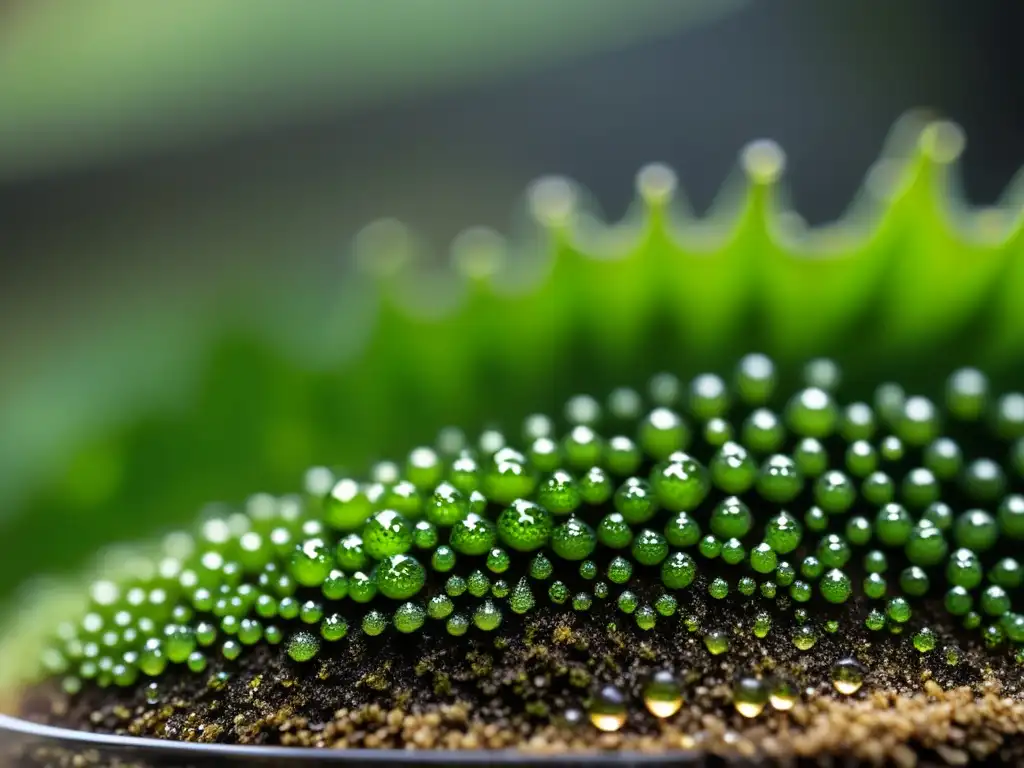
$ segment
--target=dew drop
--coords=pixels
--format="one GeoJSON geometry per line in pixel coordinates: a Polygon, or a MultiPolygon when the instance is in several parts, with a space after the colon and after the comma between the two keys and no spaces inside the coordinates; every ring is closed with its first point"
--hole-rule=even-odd
{"type": "Polygon", "coordinates": [[[619,730],[626,721],[627,713],[627,704],[623,694],[616,686],[608,685],[601,688],[591,701],[588,714],[592,724],[601,731],[612,732],[619,730]]]}
{"type": "Polygon", "coordinates": [[[762,713],[769,701],[770,697],[767,685],[762,681],[752,677],[744,677],[739,680],[734,687],[733,698],[734,707],[738,713],[747,718],[754,718],[762,713]]]}
{"type": "Polygon", "coordinates": [[[531,212],[537,221],[546,226],[552,227],[566,224],[571,217],[576,205],[576,193],[571,183],[565,178],[554,176],[548,176],[535,181],[529,193],[529,203],[531,212]]]}
{"type": "Polygon", "coordinates": [[[813,626],[806,624],[796,628],[793,633],[791,638],[794,646],[801,651],[807,651],[814,647],[817,641],[817,634],[813,626]]]}
{"type": "Polygon", "coordinates": [[[839,660],[833,666],[831,675],[834,688],[843,695],[851,695],[857,692],[862,687],[866,673],[865,667],[853,658],[848,657],[839,660]]]}
{"type": "Polygon", "coordinates": [[[650,713],[659,718],[667,718],[679,711],[683,702],[682,688],[676,677],[669,670],[661,670],[654,673],[643,690],[644,703],[650,713]]]}
{"type": "Polygon", "coordinates": [[[945,646],[944,652],[947,665],[956,667],[959,664],[961,656],[960,649],[954,645],[945,646]]]}
{"type": "Polygon", "coordinates": [[[783,171],[785,164],[785,156],[780,146],[772,140],[763,139],[749,143],[743,150],[741,156],[741,165],[749,177],[756,183],[769,184],[777,180],[783,171]]]}
{"type": "Polygon", "coordinates": [[[721,630],[713,630],[704,635],[703,641],[707,649],[711,654],[716,656],[729,651],[729,639],[727,634],[721,630]]]}
{"type": "Polygon", "coordinates": [[[636,178],[636,186],[639,193],[649,203],[661,204],[670,199],[677,185],[676,175],[672,169],[663,164],[653,163],[642,168],[636,178]]]}
{"type": "Polygon", "coordinates": [[[793,708],[799,698],[799,690],[790,680],[783,678],[777,678],[773,683],[770,694],[770,702],[773,708],[778,711],[787,711],[793,708]]]}

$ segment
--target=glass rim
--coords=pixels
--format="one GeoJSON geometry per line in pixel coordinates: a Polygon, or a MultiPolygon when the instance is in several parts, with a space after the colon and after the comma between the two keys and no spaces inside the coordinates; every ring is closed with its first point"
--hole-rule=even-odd
{"type": "Polygon", "coordinates": [[[488,750],[337,748],[243,745],[189,742],[94,732],[41,724],[11,715],[0,714],[0,754],[9,747],[23,748],[60,746],[72,750],[104,750],[123,759],[127,755],[143,759],[202,761],[211,765],[233,764],[330,763],[346,764],[403,765],[412,763],[438,765],[465,764],[518,764],[537,763],[547,765],[612,764],[621,765],[696,764],[701,762],[699,752],[679,749],[657,753],[600,750],[597,746],[586,750],[547,753],[512,749],[488,750]]]}

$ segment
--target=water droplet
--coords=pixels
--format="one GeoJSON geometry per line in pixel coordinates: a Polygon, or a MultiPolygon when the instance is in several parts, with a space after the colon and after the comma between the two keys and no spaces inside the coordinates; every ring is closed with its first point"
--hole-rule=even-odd
{"type": "Polygon", "coordinates": [[[814,647],[817,641],[817,634],[813,626],[806,624],[796,628],[792,635],[792,641],[795,647],[802,651],[807,651],[814,647]]]}
{"type": "Polygon", "coordinates": [[[683,702],[682,688],[676,677],[667,670],[660,670],[653,675],[644,688],[643,695],[645,706],[655,717],[662,718],[670,717],[680,710],[683,702]]]}
{"type": "Polygon", "coordinates": [[[728,636],[724,631],[715,629],[709,632],[704,636],[704,643],[708,651],[713,655],[719,655],[729,650],[729,640],[728,636]]]}
{"type": "Polygon", "coordinates": [[[636,186],[639,193],[648,203],[661,204],[670,199],[676,187],[677,181],[674,171],[666,165],[658,163],[653,163],[642,168],[636,178],[636,186]]]}
{"type": "Polygon", "coordinates": [[[934,162],[942,164],[952,163],[963,151],[965,141],[963,129],[956,123],[946,120],[931,122],[921,132],[919,139],[919,145],[921,152],[934,162]]]}
{"type": "Polygon", "coordinates": [[[623,693],[616,687],[612,685],[606,685],[592,699],[589,709],[589,717],[593,725],[600,730],[606,732],[613,732],[619,730],[626,721],[627,713],[627,705],[623,693]]]}
{"type": "Polygon", "coordinates": [[[785,166],[785,155],[780,146],[774,141],[763,139],[749,143],[743,150],[741,154],[741,166],[754,183],[769,184],[777,180],[785,166]]]}
{"type": "Polygon", "coordinates": [[[552,227],[566,224],[572,215],[576,204],[576,192],[571,183],[567,179],[556,176],[548,176],[535,181],[529,192],[529,201],[531,212],[538,222],[545,226],[552,227]]]}
{"type": "Polygon", "coordinates": [[[744,677],[739,680],[734,687],[733,698],[734,707],[738,713],[747,718],[754,718],[762,713],[769,701],[770,697],[767,685],[761,680],[751,677],[744,677]]]}
{"type": "Polygon", "coordinates": [[[773,708],[778,711],[786,711],[791,710],[799,698],[799,690],[790,680],[783,678],[778,678],[774,680],[770,695],[770,702],[773,708]]]}
{"type": "Polygon", "coordinates": [[[759,612],[755,618],[752,631],[756,637],[762,639],[768,635],[772,625],[772,620],[771,615],[766,612],[759,612]]]}
{"type": "Polygon", "coordinates": [[[947,665],[952,666],[956,666],[960,663],[961,654],[960,649],[954,645],[950,645],[945,647],[945,656],[947,665]]]}
{"type": "Polygon", "coordinates": [[[851,695],[855,693],[862,687],[866,673],[864,666],[854,659],[849,657],[838,660],[833,666],[831,675],[833,684],[836,690],[845,695],[851,695]]]}

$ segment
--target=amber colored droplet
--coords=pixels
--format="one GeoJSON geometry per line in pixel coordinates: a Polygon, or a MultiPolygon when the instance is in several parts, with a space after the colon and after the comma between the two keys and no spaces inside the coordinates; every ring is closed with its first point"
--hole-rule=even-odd
{"type": "Polygon", "coordinates": [[[790,680],[784,679],[776,679],[773,684],[770,695],[770,703],[774,710],[781,711],[789,711],[794,707],[799,697],[799,690],[790,680]]]}
{"type": "Polygon", "coordinates": [[[738,713],[747,718],[754,718],[761,714],[767,705],[770,697],[768,688],[764,682],[758,679],[749,677],[739,679],[735,686],[733,696],[734,707],[738,713]]]}
{"type": "Polygon", "coordinates": [[[851,695],[857,692],[862,687],[866,673],[865,667],[853,658],[843,658],[834,664],[832,670],[832,680],[834,688],[840,693],[846,695],[851,695]]]}
{"type": "Polygon", "coordinates": [[[592,724],[601,731],[608,732],[615,732],[623,726],[627,718],[627,705],[623,693],[616,687],[612,685],[606,685],[593,697],[588,713],[592,724]]]}
{"type": "Polygon", "coordinates": [[[656,717],[664,719],[670,717],[679,711],[683,702],[682,688],[679,682],[673,674],[665,669],[654,673],[646,685],[643,692],[644,703],[649,712],[656,717]]]}

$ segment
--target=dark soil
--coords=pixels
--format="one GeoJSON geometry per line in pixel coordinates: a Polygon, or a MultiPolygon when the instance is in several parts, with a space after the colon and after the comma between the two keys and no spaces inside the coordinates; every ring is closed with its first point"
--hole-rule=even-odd
{"type": "Polygon", "coordinates": [[[217,661],[201,676],[180,668],[133,689],[89,688],[71,699],[50,683],[29,692],[23,701],[23,715],[35,721],[93,731],[188,741],[262,745],[433,749],[516,748],[548,752],[588,749],[657,751],[696,749],[704,753],[739,758],[762,756],[784,760],[835,758],[889,764],[995,762],[1024,765],[1024,702],[1019,669],[1007,649],[989,651],[960,631],[941,631],[936,651],[921,655],[912,646],[908,633],[870,632],[863,625],[867,604],[847,604],[834,612],[844,617],[838,633],[828,634],[821,627],[828,606],[808,605],[820,635],[814,648],[803,653],[792,645],[793,609],[775,612],[775,626],[763,641],[750,634],[753,617],[766,603],[737,595],[715,602],[695,583],[672,618],[659,617],[657,628],[645,633],[609,603],[598,601],[587,615],[550,607],[523,618],[509,614],[498,631],[450,638],[437,623],[410,637],[391,631],[375,639],[358,633],[325,648],[317,659],[301,666],[290,661],[280,647],[251,649],[236,662],[217,661]],[[768,708],[758,718],[744,719],[732,707],[732,685],[739,676],[785,676],[798,684],[803,696],[789,713],[768,708]],[[684,680],[685,703],[678,713],[662,722],[646,712],[641,692],[652,671],[670,669],[684,680]],[[620,686],[630,703],[627,721],[617,733],[601,733],[587,721],[586,710],[589,693],[608,682],[620,686]],[[870,672],[859,694],[842,697],[831,685],[831,664],[847,655],[857,657],[870,672]],[[731,634],[731,651],[716,657],[706,651],[701,637],[710,629],[724,629],[731,634]],[[946,648],[959,649],[959,663],[948,664],[946,648]],[[683,619],[695,616],[701,628],[689,632],[683,619]]]}

